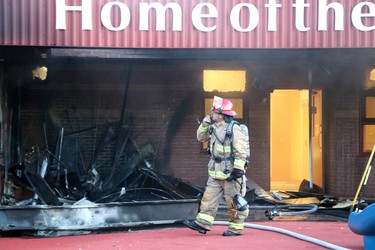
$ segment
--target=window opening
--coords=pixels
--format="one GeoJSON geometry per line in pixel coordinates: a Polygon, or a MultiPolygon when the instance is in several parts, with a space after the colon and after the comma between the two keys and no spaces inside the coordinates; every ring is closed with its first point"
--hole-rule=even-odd
{"type": "Polygon", "coordinates": [[[203,86],[205,92],[216,92],[214,91],[223,92],[245,92],[246,75],[246,71],[242,70],[204,70],[203,75],[204,73],[203,79],[204,83],[203,86]]]}
{"type": "Polygon", "coordinates": [[[364,103],[363,107],[364,107],[362,122],[362,130],[363,148],[363,152],[371,152],[372,149],[375,143],[375,91],[372,91],[364,96],[364,103]]]}

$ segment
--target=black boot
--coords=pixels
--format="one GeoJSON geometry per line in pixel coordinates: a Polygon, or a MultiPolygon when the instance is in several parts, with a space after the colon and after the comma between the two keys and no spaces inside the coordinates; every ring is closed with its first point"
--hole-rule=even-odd
{"type": "Polygon", "coordinates": [[[223,236],[239,236],[242,234],[237,234],[231,231],[227,230],[223,232],[223,236]]]}
{"type": "Polygon", "coordinates": [[[194,220],[184,220],[183,223],[185,225],[190,228],[190,229],[195,230],[202,234],[206,234],[206,231],[208,231],[204,228],[195,223],[194,220]]]}

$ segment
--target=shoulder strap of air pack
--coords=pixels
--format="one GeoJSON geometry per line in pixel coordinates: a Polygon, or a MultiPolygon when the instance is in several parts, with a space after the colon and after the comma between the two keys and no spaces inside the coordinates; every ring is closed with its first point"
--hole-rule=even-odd
{"type": "Polygon", "coordinates": [[[226,133],[225,140],[229,139],[231,144],[231,149],[232,165],[234,160],[233,155],[234,155],[233,144],[232,135],[233,137],[233,126],[237,124],[239,127],[240,125],[237,121],[233,120],[228,124],[228,125],[226,129],[226,133]]]}
{"type": "Polygon", "coordinates": [[[235,124],[240,125],[237,121],[233,120],[228,124],[228,125],[226,129],[226,140],[227,138],[231,139],[233,134],[233,127],[235,124]]]}

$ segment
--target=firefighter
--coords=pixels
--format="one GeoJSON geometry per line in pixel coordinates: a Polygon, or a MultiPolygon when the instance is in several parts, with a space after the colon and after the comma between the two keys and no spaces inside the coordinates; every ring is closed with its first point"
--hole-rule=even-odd
{"type": "Polygon", "coordinates": [[[246,144],[244,134],[239,126],[233,126],[233,131],[232,142],[226,139],[226,128],[236,114],[233,108],[233,104],[229,100],[214,96],[212,110],[212,116],[206,116],[197,129],[197,139],[201,142],[209,141],[209,148],[211,155],[208,165],[208,179],[205,191],[201,201],[199,213],[196,216],[195,220],[186,220],[183,222],[186,226],[203,234],[210,230],[215,218],[220,202],[224,196],[228,211],[229,222],[227,230],[224,231],[223,236],[237,236],[243,234],[244,222],[248,215],[248,207],[243,211],[236,210],[233,200],[234,196],[238,194],[245,195],[246,189],[246,178],[244,169],[246,161],[246,144]]]}

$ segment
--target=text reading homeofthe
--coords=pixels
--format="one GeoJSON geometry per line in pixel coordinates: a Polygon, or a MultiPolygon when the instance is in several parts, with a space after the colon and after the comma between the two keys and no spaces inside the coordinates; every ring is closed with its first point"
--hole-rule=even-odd
{"type": "MultiPolygon", "coordinates": [[[[149,31],[149,22],[150,12],[154,10],[155,16],[155,27],[156,31],[165,31],[169,29],[176,32],[183,31],[183,15],[190,15],[192,24],[197,31],[204,32],[211,32],[217,29],[220,25],[220,10],[213,3],[203,2],[196,4],[193,8],[191,13],[185,13],[183,7],[176,2],[172,2],[164,4],[154,1],[151,3],[140,2],[138,5],[139,31],[149,31]],[[167,11],[171,13],[172,21],[172,27],[166,27],[166,19],[167,11]],[[211,22],[205,22],[205,20],[211,20],[211,22]]],[[[350,9],[350,14],[345,15],[347,6],[337,2],[332,2],[328,3],[327,0],[312,1],[317,7],[317,27],[318,31],[327,31],[328,27],[328,21],[334,16],[333,30],[338,31],[343,31],[345,20],[349,18],[354,28],[360,31],[371,31],[375,29],[375,3],[366,1],[357,4],[350,9]]],[[[285,7],[276,0],[269,0],[262,6],[256,6],[250,3],[242,3],[232,6],[229,19],[231,28],[239,32],[250,32],[257,28],[260,20],[260,10],[267,15],[267,31],[272,32],[277,31],[279,10],[285,7]],[[245,10],[248,14],[248,20],[241,20],[241,16],[245,10]]],[[[132,13],[128,6],[124,3],[119,1],[113,1],[105,4],[100,8],[100,17],[102,25],[107,29],[111,31],[122,31],[127,29],[132,19],[132,13]],[[112,22],[111,12],[115,7],[120,14],[119,23],[118,21],[115,26],[112,22]]],[[[66,16],[67,12],[74,12],[74,15],[81,15],[82,21],[81,30],[93,30],[92,7],[92,0],[82,0],[81,5],[67,6],[65,0],[56,0],[56,30],[66,30],[66,16]]],[[[294,15],[294,28],[301,32],[306,32],[310,30],[311,23],[306,23],[308,19],[306,17],[311,4],[304,0],[295,0],[292,4],[294,15]]]]}

